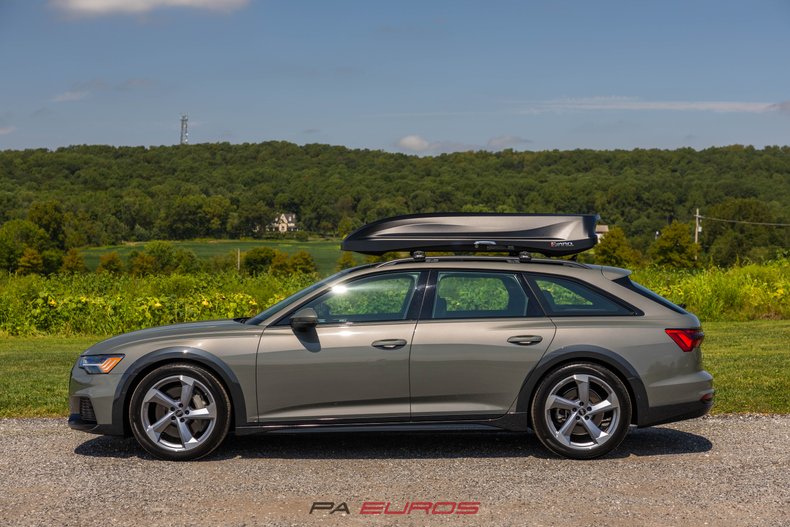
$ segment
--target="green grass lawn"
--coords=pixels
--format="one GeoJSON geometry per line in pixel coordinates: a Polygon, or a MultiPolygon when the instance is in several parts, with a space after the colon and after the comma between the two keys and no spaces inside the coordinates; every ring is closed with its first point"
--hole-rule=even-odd
{"type": "MultiPolygon", "coordinates": [[[[713,413],[790,413],[790,321],[756,321],[752,322],[722,322],[705,324],[706,339],[703,345],[705,367],[714,375],[717,398],[713,413]]],[[[67,393],[69,372],[78,354],[101,337],[5,337],[0,340],[0,417],[63,416],[67,414],[67,393]]]]}
{"type": "MultiPolygon", "coordinates": [[[[208,239],[206,240],[174,241],[170,242],[176,247],[192,250],[200,259],[207,259],[217,255],[226,255],[239,249],[243,252],[256,247],[266,246],[283,251],[289,254],[304,250],[309,252],[315,260],[320,274],[327,275],[332,273],[341,254],[340,245],[340,240],[315,240],[307,241],[285,240],[250,240],[220,240],[208,239]]],[[[122,257],[125,261],[132,250],[144,250],[145,242],[137,242],[120,245],[89,248],[81,251],[87,265],[92,271],[98,266],[100,255],[115,251],[122,257]]],[[[361,264],[362,259],[358,255],[357,259],[361,264]]]]}

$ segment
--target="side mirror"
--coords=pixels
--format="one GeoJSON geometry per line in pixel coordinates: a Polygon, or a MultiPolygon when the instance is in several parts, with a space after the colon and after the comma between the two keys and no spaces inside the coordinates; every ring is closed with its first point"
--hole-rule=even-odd
{"type": "Polygon", "coordinates": [[[318,322],[318,316],[316,312],[313,308],[305,308],[298,311],[291,317],[290,322],[291,327],[295,330],[304,330],[315,327],[318,322]]]}

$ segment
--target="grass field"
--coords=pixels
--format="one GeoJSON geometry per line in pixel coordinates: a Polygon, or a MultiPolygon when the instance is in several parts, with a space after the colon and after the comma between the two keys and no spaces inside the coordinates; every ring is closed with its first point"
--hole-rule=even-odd
{"type": "MultiPolygon", "coordinates": [[[[327,275],[332,273],[341,254],[340,245],[340,240],[316,240],[306,241],[268,239],[264,240],[225,240],[207,239],[205,240],[175,241],[170,242],[176,247],[191,250],[201,259],[208,259],[214,256],[226,255],[239,249],[243,252],[253,248],[265,246],[280,250],[289,254],[304,250],[309,252],[315,260],[320,274],[327,275]]],[[[81,251],[87,266],[93,271],[98,265],[99,257],[104,254],[115,251],[125,260],[133,250],[143,250],[146,242],[132,242],[121,245],[89,248],[81,251]]],[[[361,264],[362,259],[357,257],[361,264]]]]}
{"type": "MultiPolygon", "coordinates": [[[[705,367],[714,375],[717,398],[713,413],[790,413],[790,348],[790,321],[755,321],[731,323],[725,322],[705,324],[706,338],[703,348],[705,367]]],[[[81,337],[64,338],[52,337],[9,337],[0,340],[0,417],[63,416],[67,414],[67,388],[70,369],[80,352],[101,338],[81,337]]]]}

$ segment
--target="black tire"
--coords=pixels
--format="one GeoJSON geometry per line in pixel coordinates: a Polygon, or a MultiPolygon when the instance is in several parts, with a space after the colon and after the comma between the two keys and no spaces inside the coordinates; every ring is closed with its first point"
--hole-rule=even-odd
{"type": "Polygon", "coordinates": [[[227,435],[230,423],[231,407],[230,399],[221,382],[208,370],[190,363],[169,363],[149,372],[137,385],[130,400],[129,411],[130,426],[137,441],[145,450],[157,458],[174,461],[194,460],[208,455],[220,445],[227,435]]]}
{"type": "Polygon", "coordinates": [[[562,456],[575,459],[593,459],[604,455],[616,448],[624,439],[629,429],[632,415],[632,404],[626,387],[617,375],[605,367],[597,364],[580,362],[566,365],[548,373],[538,385],[531,406],[531,419],[534,431],[542,444],[551,451],[562,456]],[[585,401],[585,383],[587,394],[585,401]]]}

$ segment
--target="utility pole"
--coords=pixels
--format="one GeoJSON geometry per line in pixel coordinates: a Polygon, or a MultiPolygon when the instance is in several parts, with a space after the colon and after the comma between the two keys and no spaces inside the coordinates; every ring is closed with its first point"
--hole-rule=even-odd
{"type": "Polygon", "coordinates": [[[188,117],[186,114],[182,114],[181,118],[180,139],[180,145],[184,145],[188,144],[188,117]]]}
{"type": "Polygon", "coordinates": [[[699,208],[696,208],[696,212],[694,216],[695,220],[694,243],[698,245],[699,243],[699,234],[701,231],[701,217],[699,213],[699,208]]]}

